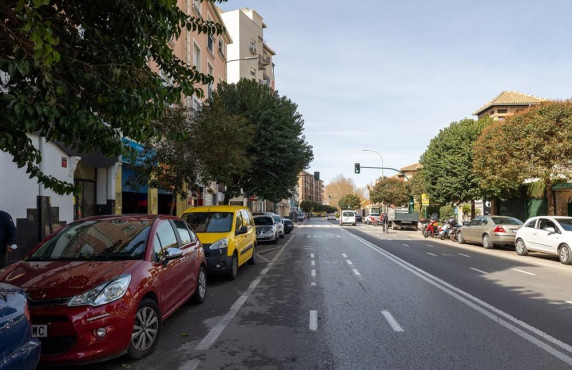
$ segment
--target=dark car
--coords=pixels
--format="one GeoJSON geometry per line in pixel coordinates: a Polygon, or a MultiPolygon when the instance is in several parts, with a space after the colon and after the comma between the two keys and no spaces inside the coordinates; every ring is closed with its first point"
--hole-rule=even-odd
{"type": "Polygon", "coordinates": [[[287,218],[283,218],[283,220],[285,228],[285,233],[288,234],[292,231],[294,230],[294,225],[293,221],[287,218]]]}
{"type": "Polygon", "coordinates": [[[177,217],[161,215],[114,215],[84,218],[69,224],[42,241],[25,259],[0,271],[0,281],[8,281],[23,288],[28,295],[33,332],[42,342],[41,363],[45,365],[90,363],[126,354],[133,359],[139,359],[151,353],[159,338],[163,321],[190,299],[201,304],[206,297],[206,261],[201,243],[185,221],[177,217]]]}
{"type": "Polygon", "coordinates": [[[0,283],[0,370],[16,369],[21,370],[32,370],[36,368],[40,359],[41,343],[38,339],[32,337],[32,332],[27,299],[24,291],[18,287],[8,284],[0,283]]]}

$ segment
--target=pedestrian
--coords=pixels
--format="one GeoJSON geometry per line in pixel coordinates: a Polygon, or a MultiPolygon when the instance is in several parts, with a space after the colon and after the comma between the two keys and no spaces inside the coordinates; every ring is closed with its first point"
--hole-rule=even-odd
{"type": "Polygon", "coordinates": [[[16,228],[13,221],[11,216],[6,212],[0,210],[0,268],[5,267],[7,260],[7,253],[9,249],[12,250],[18,249],[15,243],[15,238],[16,228]]]}

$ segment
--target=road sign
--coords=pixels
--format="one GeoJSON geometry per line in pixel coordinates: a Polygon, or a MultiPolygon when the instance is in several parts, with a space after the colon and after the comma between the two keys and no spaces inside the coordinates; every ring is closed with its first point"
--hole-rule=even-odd
{"type": "Polygon", "coordinates": [[[427,205],[428,207],[429,203],[429,198],[427,194],[423,194],[421,195],[422,201],[422,205],[427,205]]]}

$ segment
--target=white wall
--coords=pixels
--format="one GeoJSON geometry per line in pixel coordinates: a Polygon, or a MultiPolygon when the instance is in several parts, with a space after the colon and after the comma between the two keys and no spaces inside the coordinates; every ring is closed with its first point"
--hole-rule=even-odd
{"type": "MultiPolygon", "coordinates": [[[[0,209],[10,213],[13,218],[24,218],[27,216],[26,211],[29,208],[37,209],[37,196],[42,192],[44,196],[50,196],[52,207],[59,207],[60,220],[69,222],[73,221],[73,195],[62,196],[57,195],[51,190],[45,189],[40,187],[35,178],[30,179],[24,167],[19,169],[12,161],[12,156],[4,152],[0,152],[0,171],[1,175],[0,192],[0,209]]],[[[57,146],[51,143],[45,143],[43,147],[44,151],[42,157],[42,168],[45,173],[63,181],[73,183],[73,171],[71,158],[57,146]],[[62,168],[62,157],[67,159],[67,168],[62,168]]],[[[39,139],[37,136],[29,135],[35,147],[39,148],[39,139]]]]}

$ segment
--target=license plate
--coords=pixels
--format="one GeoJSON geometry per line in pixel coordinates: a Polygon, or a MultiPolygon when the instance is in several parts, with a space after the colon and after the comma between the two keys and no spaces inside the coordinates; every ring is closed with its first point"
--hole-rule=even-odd
{"type": "Polygon", "coordinates": [[[35,337],[47,337],[48,335],[48,326],[46,325],[32,325],[32,335],[35,337]]]}
{"type": "Polygon", "coordinates": [[[510,231],[514,233],[516,233],[518,229],[516,228],[511,228],[510,231]]]}

